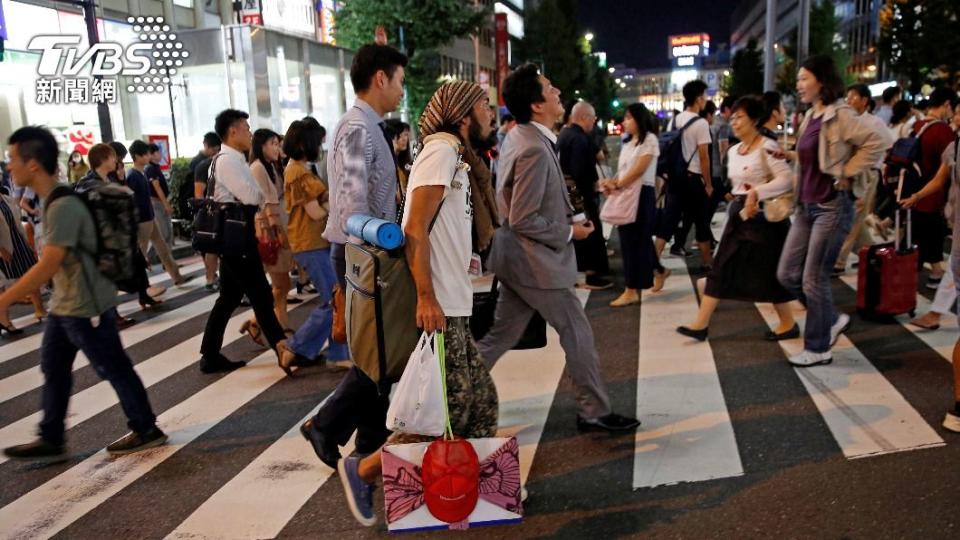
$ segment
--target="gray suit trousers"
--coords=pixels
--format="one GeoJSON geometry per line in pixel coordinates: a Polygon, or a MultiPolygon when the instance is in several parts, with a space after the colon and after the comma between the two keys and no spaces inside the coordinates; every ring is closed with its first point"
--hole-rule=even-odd
{"type": "Polygon", "coordinates": [[[558,332],[566,358],[566,366],[576,388],[576,397],[582,418],[591,419],[602,417],[611,412],[610,400],[600,372],[598,355],[596,351],[592,329],[574,289],[538,289],[515,285],[509,285],[501,281],[499,298],[496,308],[494,325],[487,335],[476,345],[488,368],[492,368],[498,360],[518,342],[535,311],[539,312],[550,326],[558,332]]]}

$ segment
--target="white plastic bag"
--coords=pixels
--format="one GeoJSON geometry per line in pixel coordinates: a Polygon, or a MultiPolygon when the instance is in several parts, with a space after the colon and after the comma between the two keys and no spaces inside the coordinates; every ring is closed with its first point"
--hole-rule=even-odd
{"type": "Polygon", "coordinates": [[[443,348],[437,346],[438,333],[423,333],[408,362],[398,383],[388,409],[386,419],[386,429],[398,432],[431,436],[442,436],[445,429],[445,399],[439,353],[443,348]]]}

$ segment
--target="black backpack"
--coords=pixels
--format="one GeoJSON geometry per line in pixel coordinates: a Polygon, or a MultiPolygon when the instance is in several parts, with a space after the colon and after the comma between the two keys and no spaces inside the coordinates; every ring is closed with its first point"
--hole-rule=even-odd
{"type": "Polygon", "coordinates": [[[925,172],[921,170],[922,152],[921,137],[928,128],[943,121],[927,122],[918,132],[897,140],[889,151],[885,160],[884,183],[888,185],[899,185],[902,180],[902,188],[899,198],[904,199],[912,195],[922,189],[924,185],[923,177],[925,172]]]}
{"type": "Polygon", "coordinates": [[[680,129],[676,129],[676,118],[672,121],[674,129],[661,134],[658,138],[660,153],[657,163],[657,175],[662,177],[666,181],[679,180],[686,175],[690,163],[697,154],[695,151],[689,160],[683,154],[682,138],[685,131],[694,123],[702,118],[698,116],[691,119],[680,129]]]}
{"type": "Polygon", "coordinates": [[[46,200],[47,209],[59,197],[72,196],[80,198],[85,204],[92,216],[97,234],[97,249],[93,255],[100,272],[124,291],[137,290],[135,275],[136,261],[134,260],[139,250],[137,234],[138,222],[138,214],[133,193],[128,187],[113,183],[100,182],[89,189],[80,193],[64,185],[57,186],[46,200]]]}

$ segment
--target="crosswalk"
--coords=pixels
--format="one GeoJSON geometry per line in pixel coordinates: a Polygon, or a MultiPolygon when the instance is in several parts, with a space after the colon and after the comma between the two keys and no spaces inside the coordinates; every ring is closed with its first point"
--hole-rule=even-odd
{"type": "MultiPolygon", "coordinates": [[[[616,293],[577,291],[592,320],[605,374],[629,372],[610,383],[617,410],[634,407],[643,424],[634,436],[612,439],[574,432],[571,386],[565,378],[565,358],[556,333],[550,328],[546,349],[510,352],[491,370],[500,397],[500,433],[519,438],[522,483],[532,487],[528,515],[562,511],[566,502],[554,489],[579,489],[583,496],[622,489],[621,498],[654,496],[669,485],[732,482],[741,477],[823,459],[856,460],[909,451],[934,452],[957,441],[936,422],[950,386],[950,351],[960,332],[948,316],[938,332],[918,332],[903,318],[887,326],[856,320],[850,332],[838,342],[833,364],[804,370],[790,367],[784,359],[802,346],[801,341],[763,342],[762,331],[777,324],[771,306],[722,302],[705,344],[676,335],[674,328],[691,320],[698,310],[696,287],[682,259],[668,258],[663,261],[675,272],[661,293],[644,295],[641,306],[614,312],[607,305],[616,293]],[[612,315],[631,332],[609,332],[599,325],[612,315]],[[904,351],[911,361],[893,362],[886,350],[904,351]],[[616,481],[597,485],[597,466],[616,481]],[[616,453],[608,459],[597,453],[602,449],[616,453]]],[[[76,379],[68,419],[69,462],[44,468],[0,459],[0,538],[110,537],[120,530],[135,530],[137,536],[174,538],[269,538],[327,533],[354,535],[358,528],[347,515],[336,473],[318,461],[297,430],[329,396],[342,373],[329,368],[302,368],[293,380],[282,375],[272,352],[261,350],[237,332],[250,310],[238,310],[227,325],[225,351],[229,357],[250,360],[247,367],[227,374],[202,375],[197,367],[203,324],[216,296],[202,291],[202,277],[196,285],[169,290],[166,305],[120,334],[151,397],[160,426],[171,437],[167,445],[131,456],[112,459],[103,448],[127,429],[115,394],[80,356],[73,366],[76,379]]],[[[0,346],[0,442],[8,446],[33,439],[40,416],[39,327],[0,346]]],[[[291,322],[301,323],[315,304],[308,296],[305,304],[290,307],[291,322]]],[[[837,284],[841,299],[856,284],[846,277],[837,284]]],[[[120,311],[135,312],[137,300],[125,300],[120,311]]],[[[202,273],[202,263],[193,263],[183,270],[202,273]]],[[[919,296],[920,312],[929,302],[919,296]]]]}

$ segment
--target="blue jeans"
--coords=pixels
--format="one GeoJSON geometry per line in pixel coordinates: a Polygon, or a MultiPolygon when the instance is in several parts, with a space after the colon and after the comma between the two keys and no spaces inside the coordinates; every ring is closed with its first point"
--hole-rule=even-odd
{"type": "MultiPolygon", "coordinates": [[[[333,290],[337,280],[331,260],[329,249],[321,249],[292,254],[296,261],[307,273],[318,292],[320,304],[287,342],[287,346],[296,353],[310,359],[315,358],[329,340],[332,329],[333,312],[331,303],[333,290]]],[[[349,359],[348,345],[329,341],[328,359],[335,361],[349,359]]]]}
{"type": "Polygon", "coordinates": [[[152,410],[144,387],[122,345],[117,327],[117,311],[113,307],[100,316],[99,325],[93,326],[92,319],[52,315],[46,320],[41,350],[41,369],[44,375],[45,383],[42,391],[43,419],[40,424],[40,435],[43,440],[56,445],[64,444],[64,422],[71,393],[72,381],[72,365],[78,350],[83,351],[98,375],[111,384],[128,419],[128,426],[133,432],[144,433],[155,426],[156,418],[152,410]]]}
{"type": "Polygon", "coordinates": [[[833,303],[830,274],[843,243],[853,225],[854,203],[850,192],[841,191],[830,201],[818,204],[799,204],[782,252],[777,271],[777,276],[782,285],[805,305],[807,312],[804,339],[805,350],[821,354],[830,350],[830,328],[837,321],[838,313],[833,303]]]}

